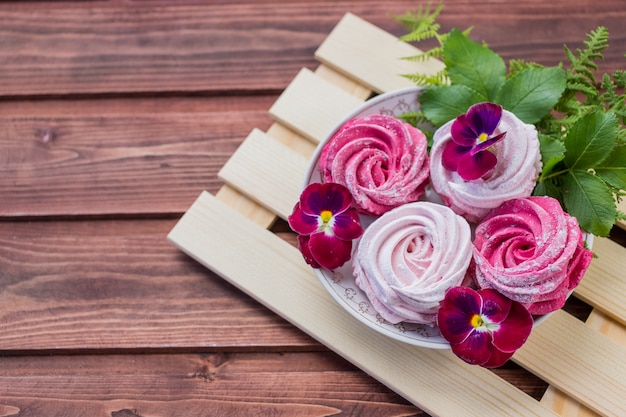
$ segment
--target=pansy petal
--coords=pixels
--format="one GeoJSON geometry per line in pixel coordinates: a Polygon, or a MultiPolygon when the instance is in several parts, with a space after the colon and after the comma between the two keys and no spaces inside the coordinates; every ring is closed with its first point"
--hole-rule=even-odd
{"type": "Polygon", "coordinates": [[[502,107],[494,103],[486,102],[475,104],[468,109],[466,115],[467,122],[478,135],[483,134],[491,135],[495,130],[500,122],[502,115],[502,107]]]}
{"type": "Polygon", "coordinates": [[[292,230],[297,233],[303,235],[309,235],[317,231],[318,227],[318,216],[309,215],[302,211],[300,203],[297,203],[292,213],[288,218],[288,223],[292,230]]]}
{"type": "Polygon", "coordinates": [[[437,322],[443,337],[452,345],[460,344],[474,331],[474,327],[470,323],[471,316],[468,315],[456,309],[452,308],[453,309],[439,309],[437,322]]]}
{"type": "Polygon", "coordinates": [[[340,267],[351,258],[352,243],[351,239],[347,241],[338,239],[334,236],[322,232],[311,235],[308,245],[312,256],[317,263],[322,267],[329,269],[334,269],[340,267]]]}
{"type": "Polygon", "coordinates": [[[468,122],[466,115],[462,114],[455,119],[452,123],[450,133],[453,141],[457,144],[463,146],[470,147],[474,145],[480,133],[473,130],[472,126],[468,122]]]}
{"type": "Polygon", "coordinates": [[[493,342],[495,347],[502,352],[513,352],[520,348],[526,341],[532,330],[533,324],[533,320],[531,315],[523,305],[517,302],[512,302],[511,308],[508,316],[500,325],[499,329],[493,333],[493,342]]]}
{"type": "Polygon", "coordinates": [[[480,314],[482,301],[476,291],[467,287],[458,286],[451,288],[447,291],[443,301],[440,304],[440,308],[438,312],[437,322],[443,337],[452,345],[463,343],[474,330],[474,328],[471,324],[471,320],[474,315],[480,314]]]}
{"type": "Polygon", "coordinates": [[[506,132],[504,132],[498,135],[497,135],[477,144],[471,149],[470,154],[474,155],[478,153],[486,150],[491,146],[503,139],[505,138],[506,132]]]}
{"type": "Polygon", "coordinates": [[[326,209],[330,210],[334,214],[342,213],[347,210],[352,206],[353,199],[351,194],[347,187],[343,185],[335,183],[326,183],[326,209]]]}
{"type": "Polygon", "coordinates": [[[352,197],[348,189],[342,185],[334,183],[312,183],[307,186],[300,195],[300,204],[301,208],[306,214],[318,216],[322,211],[327,210],[334,214],[340,213],[348,209],[352,203],[352,197]]]}
{"type": "Polygon", "coordinates": [[[481,364],[482,367],[487,368],[495,368],[499,367],[503,365],[513,356],[514,352],[504,352],[497,350],[499,349],[494,348],[490,357],[487,362],[481,364]]]}
{"type": "Polygon", "coordinates": [[[323,208],[323,202],[324,184],[320,183],[311,183],[303,190],[300,196],[300,207],[304,213],[308,214],[312,216],[318,216],[321,212],[323,208]]]}
{"type": "Polygon", "coordinates": [[[469,153],[461,157],[458,163],[457,172],[466,181],[476,180],[484,175],[494,168],[497,162],[496,156],[491,151],[485,150],[487,151],[480,152],[472,156],[469,153]]]}
{"type": "Polygon", "coordinates": [[[452,141],[451,141],[445,145],[442,155],[442,164],[445,169],[452,171],[457,171],[461,158],[466,155],[470,152],[472,148],[464,146],[459,145],[452,141]]]}
{"type": "Polygon", "coordinates": [[[472,364],[481,365],[487,362],[492,355],[494,348],[491,341],[492,337],[488,331],[474,331],[463,343],[456,345],[451,345],[452,351],[460,358],[466,362],[472,364]]]}
{"type": "Polygon", "coordinates": [[[297,240],[299,249],[301,252],[307,264],[314,268],[320,268],[320,266],[317,262],[313,257],[309,248],[309,244],[310,236],[298,235],[297,240]]]}
{"type": "Polygon", "coordinates": [[[483,289],[478,291],[483,300],[482,315],[486,316],[492,323],[502,323],[509,315],[513,301],[495,290],[491,289],[483,289]]]}
{"type": "Polygon", "coordinates": [[[360,237],[363,233],[363,229],[361,225],[358,213],[353,207],[344,212],[334,216],[333,233],[338,239],[347,240],[352,240],[360,237]]]}

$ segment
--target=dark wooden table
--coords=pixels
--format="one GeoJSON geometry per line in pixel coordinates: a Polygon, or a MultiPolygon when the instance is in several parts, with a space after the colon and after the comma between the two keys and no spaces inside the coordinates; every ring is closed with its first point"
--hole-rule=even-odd
{"type": "MultiPolygon", "coordinates": [[[[316,68],[314,52],[345,12],[351,12],[399,36],[404,30],[388,16],[419,7],[420,1],[202,1],[112,0],[108,1],[8,1],[0,3],[0,416],[327,416],[418,416],[423,412],[180,252],[166,241],[166,235],[203,189],[215,193],[221,185],[216,173],[254,127],[265,129],[273,122],[266,112],[301,67],[316,68]]],[[[609,27],[611,45],[599,70],[610,72],[624,67],[626,7],[624,0],[536,0],[523,2],[448,0],[440,20],[444,28],[474,26],[473,39],[484,40],[506,59],[522,58],[552,65],[564,60],[562,44],[580,48],[584,35],[601,24],[609,27]]],[[[548,384],[513,364],[494,371],[534,397],[540,399],[548,384]]],[[[573,298],[567,308],[584,318],[588,307],[573,298]]],[[[293,240],[282,222],[273,231],[293,240]]]]}

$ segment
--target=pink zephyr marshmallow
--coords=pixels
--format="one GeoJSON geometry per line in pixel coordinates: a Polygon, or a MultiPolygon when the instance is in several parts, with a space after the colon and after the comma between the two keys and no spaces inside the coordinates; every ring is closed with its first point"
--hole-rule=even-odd
{"type": "Polygon", "coordinates": [[[534,188],[542,166],[537,132],[534,125],[524,123],[511,112],[503,110],[500,122],[492,136],[506,132],[504,139],[492,146],[488,152],[492,152],[496,155],[497,161],[496,167],[477,180],[466,181],[456,172],[447,170],[442,164],[443,152],[447,144],[452,141],[451,130],[454,119],[440,127],[434,134],[430,157],[430,173],[432,186],[448,206],[471,222],[478,222],[491,210],[510,199],[530,196],[534,188]]]}
{"type": "Polygon", "coordinates": [[[325,182],[334,182],[346,186],[353,196],[357,209],[363,214],[380,215],[398,206],[418,200],[423,193],[428,181],[429,175],[426,137],[420,130],[392,116],[376,114],[350,120],[340,128],[324,147],[320,156],[320,164],[321,176],[325,182]]]}
{"type": "Polygon", "coordinates": [[[353,259],[353,271],[357,286],[364,291],[375,310],[388,322],[397,323],[402,321],[435,325],[440,304],[449,288],[463,284],[472,256],[471,229],[467,221],[444,205],[422,201],[402,205],[384,214],[373,222],[361,238],[353,259]]]}
{"type": "Polygon", "coordinates": [[[489,213],[477,227],[475,233],[473,258],[475,265],[475,278],[480,288],[493,288],[508,297],[525,305],[532,314],[539,315],[548,313],[562,308],[570,292],[578,285],[590,263],[592,258],[592,252],[585,248],[582,233],[576,219],[563,211],[558,201],[550,197],[526,197],[507,201],[489,213]]]}

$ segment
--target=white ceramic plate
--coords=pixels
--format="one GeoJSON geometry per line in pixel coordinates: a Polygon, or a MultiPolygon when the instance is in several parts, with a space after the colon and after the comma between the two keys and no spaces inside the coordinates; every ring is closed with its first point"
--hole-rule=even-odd
{"type": "MultiPolygon", "coordinates": [[[[376,331],[398,340],[411,344],[429,348],[442,349],[449,349],[450,345],[441,335],[437,327],[404,322],[396,324],[392,324],[384,320],[373,308],[364,292],[356,286],[352,271],[352,260],[333,271],[322,268],[314,270],[322,283],[334,299],[359,321],[376,331]]],[[[310,162],[304,179],[303,188],[312,183],[321,182],[319,167],[319,158],[322,148],[334,133],[350,119],[375,114],[382,114],[397,116],[419,108],[418,97],[423,88],[411,87],[380,95],[367,101],[361,106],[345,117],[318,146],[310,162]]],[[[442,203],[441,199],[428,187],[424,196],[424,200],[442,203]]],[[[367,228],[375,218],[366,216],[361,216],[362,225],[367,228]]],[[[551,313],[540,317],[535,317],[534,325],[538,325],[551,315],[551,313]]],[[[593,241],[593,235],[585,235],[587,246],[591,248],[593,241]]],[[[353,243],[353,250],[359,245],[356,239],[353,243]]]]}
{"type": "MultiPolygon", "coordinates": [[[[333,271],[322,268],[315,270],[317,276],[333,298],[360,322],[377,331],[395,339],[411,344],[430,348],[449,349],[449,344],[441,335],[436,327],[409,323],[392,324],[384,320],[373,308],[364,292],[356,286],[352,272],[352,262],[349,261],[341,267],[333,271]]],[[[335,132],[350,119],[373,114],[383,114],[397,116],[419,107],[418,98],[421,88],[412,87],[380,95],[367,101],[361,106],[344,118],[320,144],[310,162],[304,181],[303,188],[312,183],[321,181],[319,170],[319,156],[324,145],[335,132]]],[[[374,219],[370,217],[361,216],[362,223],[366,228],[374,219]]],[[[358,245],[358,240],[353,243],[353,249],[358,245]]]]}

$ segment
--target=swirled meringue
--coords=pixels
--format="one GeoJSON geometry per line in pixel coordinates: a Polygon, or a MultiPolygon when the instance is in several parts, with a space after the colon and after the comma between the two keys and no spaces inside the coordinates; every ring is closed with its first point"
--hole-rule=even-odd
{"type": "Polygon", "coordinates": [[[435,132],[430,155],[430,168],[431,182],[434,189],[455,212],[465,217],[471,222],[478,222],[491,210],[510,199],[530,196],[542,167],[537,132],[534,125],[524,123],[509,111],[503,110],[501,120],[493,135],[506,132],[506,137],[491,147],[497,158],[497,163],[493,170],[476,180],[466,181],[457,173],[443,168],[442,155],[447,143],[452,142],[451,129],[453,120],[445,124],[435,132]]]}
{"type": "Polygon", "coordinates": [[[340,128],[324,147],[320,156],[320,163],[321,176],[325,182],[334,182],[346,186],[353,196],[357,208],[361,213],[379,215],[401,205],[418,200],[423,193],[429,177],[426,137],[420,130],[392,116],[376,114],[350,120],[340,128]]]}
{"type": "Polygon", "coordinates": [[[353,271],[357,286],[362,289],[379,315],[390,323],[397,323],[402,321],[434,325],[441,301],[449,288],[459,285],[463,282],[472,257],[471,229],[467,221],[444,205],[421,201],[400,206],[386,213],[374,221],[366,230],[359,243],[353,259],[353,271]]]}
{"type": "Polygon", "coordinates": [[[563,211],[558,201],[550,197],[527,197],[508,201],[490,213],[476,228],[474,246],[475,279],[481,288],[493,288],[509,298],[524,304],[531,314],[545,314],[558,309],[563,306],[570,292],[578,285],[591,261],[593,253],[584,247],[583,236],[576,219],[563,211]]]}

